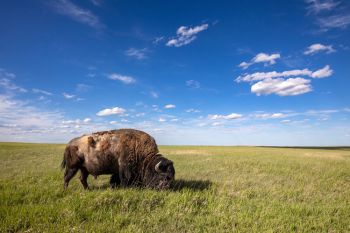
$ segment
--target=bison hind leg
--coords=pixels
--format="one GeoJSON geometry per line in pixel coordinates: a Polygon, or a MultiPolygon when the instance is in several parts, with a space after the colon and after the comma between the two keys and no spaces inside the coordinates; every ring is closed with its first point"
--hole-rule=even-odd
{"type": "Polygon", "coordinates": [[[110,178],[110,187],[112,188],[116,188],[119,184],[120,186],[120,181],[119,174],[114,173],[110,178]]]}
{"type": "Polygon", "coordinates": [[[81,170],[80,180],[84,188],[84,189],[88,189],[89,187],[87,181],[87,179],[89,175],[89,173],[85,167],[83,167],[79,170],[81,170]]]}
{"type": "Polygon", "coordinates": [[[76,168],[66,168],[66,169],[64,177],[64,188],[67,189],[69,182],[74,176],[77,173],[78,169],[76,168]]]}

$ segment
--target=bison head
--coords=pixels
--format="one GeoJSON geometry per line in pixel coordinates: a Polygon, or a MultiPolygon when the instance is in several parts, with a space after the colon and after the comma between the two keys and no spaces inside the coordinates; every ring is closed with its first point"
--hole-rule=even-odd
{"type": "Polygon", "coordinates": [[[174,181],[175,175],[175,170],[172,161],[160,156],[151,164],[151,165],[148,170],[147,178],[146,182],[146,186],[151,187],[157,189],[168,189],[173,181],[174,181]]]}

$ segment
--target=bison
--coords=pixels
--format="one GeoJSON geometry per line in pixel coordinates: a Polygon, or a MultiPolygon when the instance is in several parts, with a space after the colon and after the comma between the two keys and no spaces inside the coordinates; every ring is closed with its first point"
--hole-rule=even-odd
{"type": "Polygon", "coordinates": [[[130,129],[121,129],[117,130],[98,132],[72,139],[66,146],[62,163],[62,169],[65,168],[64,179],[64,188],[66,189],[72,177],[80,170],[81,174],[80,179],[84,189],[89,189],[87,179],[90,174],[96,177],[103,174],[111,174],[110,183],[111,187],[115,187],[119,185],[123,187],[131,185],[159,189],[165,189],[169,188],[175,176],[175,170],[172,161],[167,159],[160,154],[156,143],[153,137],[146,133],[138,130],[130,129]]]}

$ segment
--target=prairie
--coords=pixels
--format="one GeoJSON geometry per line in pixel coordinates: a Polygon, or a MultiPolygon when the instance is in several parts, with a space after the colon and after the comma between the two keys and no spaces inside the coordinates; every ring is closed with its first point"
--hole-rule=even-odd
{"type": "Polygon", "coordinates": [[[64,145],[49,144],[0,143],[0,232],[222,232],[350,232],[350,148],[287,148],[265,147],[177,146],[160,146],[161,153],[175,162],[176,180],[171,190],[163,191],[135,188],[122,188],[110,189],[108,184],[109,176],[101,176],[96,180],[90,176],[88,181],[92,190],[85,191],[79,181],[78,175],[72,179],[67,191],[63,191],[63,172],[60,168],[64,145]]]}

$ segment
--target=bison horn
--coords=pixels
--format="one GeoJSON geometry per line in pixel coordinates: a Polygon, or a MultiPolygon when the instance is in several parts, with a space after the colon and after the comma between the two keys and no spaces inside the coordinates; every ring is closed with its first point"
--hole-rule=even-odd
{"type": "Polygon", "coordinates": [[[161,173],[160,164],[161,166],[161,161],[157,163],[155,167],[155,170],[159,173],[161,173]]]}

